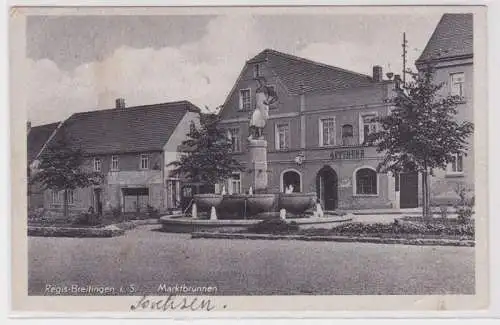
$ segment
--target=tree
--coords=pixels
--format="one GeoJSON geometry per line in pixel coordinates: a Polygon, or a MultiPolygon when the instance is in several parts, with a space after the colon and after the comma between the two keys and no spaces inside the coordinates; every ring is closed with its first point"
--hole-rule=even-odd
{"type": "Polygon", "coordinates": [[[428,64],[418,73],[407,71],[412,77],[409,82],[396,86],[396,96],[388,100],[395,107],[389,115],[376,118],[381,127],[378,132],[371,134],[368,138],[368,144],[377,146],[377,151],[385,153],[384,160],[378,165],[378,170],[384,172],[391,171],[397,173],[404,171],[409,165],[414,166],[416,172],[421,172],[422,178],[423,218],[430,218],[430,208],[429,175],[434,175],[434,169],[445,169],[449,163],[455,159],[455,155],[467,155],[467,141],[473,130],[473,124],[467,120],[461,122],[456,119],[457,109],[457,103],[462,99],[457,96],[443,96],[439,94],[444,83],[436,84],[433,79],[434,75],[434,67],[428,64]]]}
{"type": "Polygon", "coordinates": [[[69,213],[68,196],[68,191],[100,184],[103,178],[102,174],[95,172],[90,172],[86,171],[82,168],[84,163],[85,155],[81,149],[77,149],[70,147],[64,139],[60,139],[47,147],[42,154],[38,165],[35,172],[31,172],[31,183],[40,183],[46,189],[57,191],[63,191],[64,211],[64,216],[68,217],[69,213]]]}
{"type": "Polygon", "coordinates": [[[227,135],[219,126],[220,116],[213,113],[207,114],[199,114],[200,126],[198,127],[192,121],[187,135],[187,139],[182,142],[181,146],[184,152],[179,159],[169,164],[169,166],[173,166],[172,174],[185,177],[194,182],[210,185],[214,185],[228,179],[235,172],[244,170],[243,166],[231,156],[232,145],[232,141],[227,135]]]}

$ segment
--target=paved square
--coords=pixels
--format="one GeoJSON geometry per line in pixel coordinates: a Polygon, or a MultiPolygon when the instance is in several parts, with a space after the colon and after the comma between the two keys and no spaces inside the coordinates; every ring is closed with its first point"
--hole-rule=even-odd
{"type": "Polygon", "coordinates": [[[189,234],[174,234],[155,231],[159,226],[144,226],[127,232],[124,237],[87,239],[29,237],[29,295],[44,295],[46,286],[80,285],[107,286],[116,288],[134,285],[137,291],[133,294],[158,294],[157,290],[160,285],[215,286],[219,295],[297,295],[312,294],[335,295],[381,295],[424,294],[473,294],[475,289],[474,260],[474,248],[460,247],[418,246],[295,241],[191,239],[189,234]]]}

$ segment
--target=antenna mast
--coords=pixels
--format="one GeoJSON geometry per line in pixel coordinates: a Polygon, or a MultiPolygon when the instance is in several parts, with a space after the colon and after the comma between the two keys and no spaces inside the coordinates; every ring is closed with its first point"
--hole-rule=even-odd
{"type": "Polygon", "coordinates": [[[407,49],[407,45],[406,34],[404,31],[403,36],[403,42],[402,44],[403,52],[402,56],[403,60],[403,69],[402,74],[403,80],[403,84],[405,84],[406,77],[405,79],[406,73],[406,63],[407,49]]]}

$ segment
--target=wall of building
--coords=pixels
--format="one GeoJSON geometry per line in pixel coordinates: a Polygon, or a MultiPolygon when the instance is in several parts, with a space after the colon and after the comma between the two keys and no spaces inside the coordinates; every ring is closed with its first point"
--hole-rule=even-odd
{"type": "MultiPolygon", "coordinates": [[[[343,209],[354,208],[389,208],[395,206],[395,195],[392,176],[385,174],[378,174],[378,194],[371,196],[354,195],[353,174],[361,166],[376,168],[382,155],[377,153],[375,148],[359,147],[360,139],[361,115],[374,113],[379,116],[387,114],[389,108],[385,101],[391,93],[393,85],[386,82],[374,83],[372,87],[363,87],[319,94],[290,95],[280,83],[264,66],[264,76],[268,77],[269,83],[276,84],[280,103],[276,109],[270,109],[270,117],[264,130],[265,138],[268,142],[268,192],[282,192],[282,172],[293,168],[302,174],[302,191],[307,192],[316,192],[316,179],[318,171],[326,165],[331,166],[338,176],[338,207],[343,209]],[[342,128],[343,124],[351,124],[353,128],[353,141],[351,149],[363,149],[364,158],[340,160],[331,158],[332,153],[342,148],[342,128]],[[328,117],[336,117],[336,145],[322,148],[319,143],[319,119],[328,117]],[[285,150],[276,150],[276,128],[277,124],[289,124],[289,148],[285,150]],[[303,156],[304,162],[300,165],[295,162],[297,155],[303,156]]],[[[252,111],[244,112],[239,111],[239,89],[252,88],[252,100],[254,100],[256,84],[253,78],[253,69],[249,65],[244,70],[228,99],[221,114],[224,128],[239,128],[240,134],[241,152],[233,154],[235,158],[250,169],[247,143],[249,118],[252,111]]],[[[252,184],[251,173],[241,173],[242,189],[245,193],[252,184]]]]}
{"type": "MultiPolygon", "coordinates": [[[[94,157],[101,159],[101,171],[105,178],[103,184],[87,188],[82,188],[74,190],[74,196],[73,204],[69,205],[72,212],[86,211],[94,205],[94,188],[100,188],[103,211],[111,211],[113,208],[122,207],[124,198],[123,199],[122,188],[149,188],[149,194],[148,204],[159,210],[164,209],[163,171],[162,172],[163,160],[162,152],[149,152],[150,158],[150,169],[146,170],[140,170],[140,155],[144,153],[128,153],[116,154],[119,158],[119,170],[111,170],[111,155],[99,155],[85,160],[83,168],[88,171],[94,170],[94,157]]],[[[63,209],[62,200],[60,204],[53,204],[52,199],[52,190],[46,190],[44,194],[44,207],[48,209],[59,210],[63,209]]]]}
{"type": "MultiPolygon", "coordinates": [[[[459,174],[453,174],[445,170],[435,170],[435,176],[430,178],[431,186],[431,200],[433,205],[451,205],[456,203],[459,198],[457,193],[458,189],[464,187],[468,189],[472,192],[474,188],[474,138],[472,135],[469,141],[470,145],[468,155],[463,158],[463,173],[459,174]]],[[[473,85],[473,69],[472,58],[465,60],[459,60],[439,63],[436,67],[434,78],[435,84],[444,83],[443,87],[441,90],[441,95],[446,96],[450,93],[450,88],[451,74],[456,73],[463,72],[465,76],[465,89],[464,100],[457,107],[457,120],[474,122],[473,85]]]]}

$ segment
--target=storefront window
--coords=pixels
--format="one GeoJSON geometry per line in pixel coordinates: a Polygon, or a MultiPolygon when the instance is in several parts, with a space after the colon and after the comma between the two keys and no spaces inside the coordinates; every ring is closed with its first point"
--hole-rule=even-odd
{"type": "Polygon", "coordinates": [[[377,195],[377,173],[373,170],[368,168],[364,168],[356,171],[356,194],[361,195],[377,195]]]}

